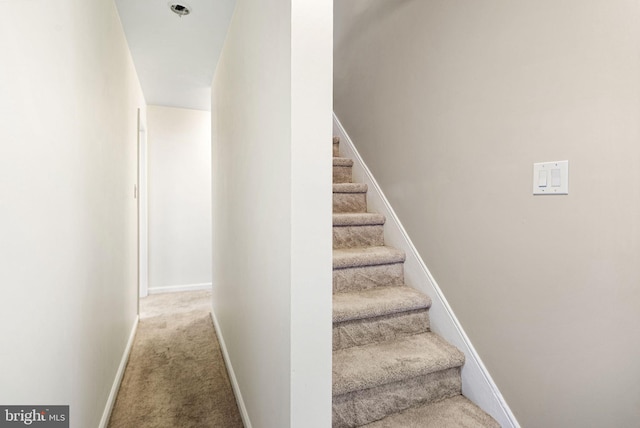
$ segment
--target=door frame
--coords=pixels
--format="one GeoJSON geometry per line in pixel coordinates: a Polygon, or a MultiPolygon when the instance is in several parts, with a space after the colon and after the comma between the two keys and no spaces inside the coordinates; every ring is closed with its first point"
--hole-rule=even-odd
{"type": "Polygon", "coordinates": [[[137,108],[137,125],[138,130],[137,135],[137,203],[138,245],[138,314],[139,312],[139,299],[148,296],[148,213],[147,190],[147,138],[146,109],[137,108]]]}

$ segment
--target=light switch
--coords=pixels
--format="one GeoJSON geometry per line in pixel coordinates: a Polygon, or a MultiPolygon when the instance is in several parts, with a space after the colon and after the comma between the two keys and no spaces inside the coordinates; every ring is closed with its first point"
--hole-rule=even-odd
{"type": "Polygon", "coordinates": [[[548,172],[545,170],[541,170],[540,172],[539,170],[538,183],[538,187],[547,187],[547,182],[548,172]]]}
{"type": "Polygon", "coordinates": [[[551,186],[554,187],[560,187],[561,185],[561,170],[558,168],[552,168],[551,171],[551,186]]]}
{"type": "Polygon", "coordinates": [[[568,195],[568,161],[563,161],[534,163],[533,174],[533,195],[568,195]]]}

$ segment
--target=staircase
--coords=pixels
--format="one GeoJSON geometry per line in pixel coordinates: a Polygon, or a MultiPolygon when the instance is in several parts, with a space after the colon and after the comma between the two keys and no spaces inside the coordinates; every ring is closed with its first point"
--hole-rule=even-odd
{"type": "Polygon", "coordinates": [[[461,395],[461,367],[464,362],[464,354],[429,329],[429,309],[431,302],[428,296],[404,284],[404,266],[405,254],[401,251],[384,245],[384,216],[367,212],[366,184],[352,183],[353,160],[339,157],[339,139],[334,138],[333,145],[333,391],[333,428],[341,428],[366,426],[370,428],[391,428],[500,427],[491,417],[461,395]]]}

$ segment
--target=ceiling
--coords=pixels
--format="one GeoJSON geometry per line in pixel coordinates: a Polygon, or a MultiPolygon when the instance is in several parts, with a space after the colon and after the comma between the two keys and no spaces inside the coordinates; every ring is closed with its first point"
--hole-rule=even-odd
{"type": "Polygon", "coordinates": [[[115,0],[143,91],[148,104],[203,110],[210,110],[210,88],[215,69],[235,5],[235,0],[115,0]],[[170,6],[176,3],[188,6],[191,12],[188,16],[180,17],[171,11],[170,6]]]}

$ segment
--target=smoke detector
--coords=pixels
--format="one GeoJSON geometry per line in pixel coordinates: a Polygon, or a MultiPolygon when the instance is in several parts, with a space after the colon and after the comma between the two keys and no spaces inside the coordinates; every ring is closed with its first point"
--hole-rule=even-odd
{"type": "Polygon", "coordinates": [[[177,3],[172,1],[169,4],[170,9],[180,17],[188,15],[191,13],[191,7],[185,3],[177,3]]]}

